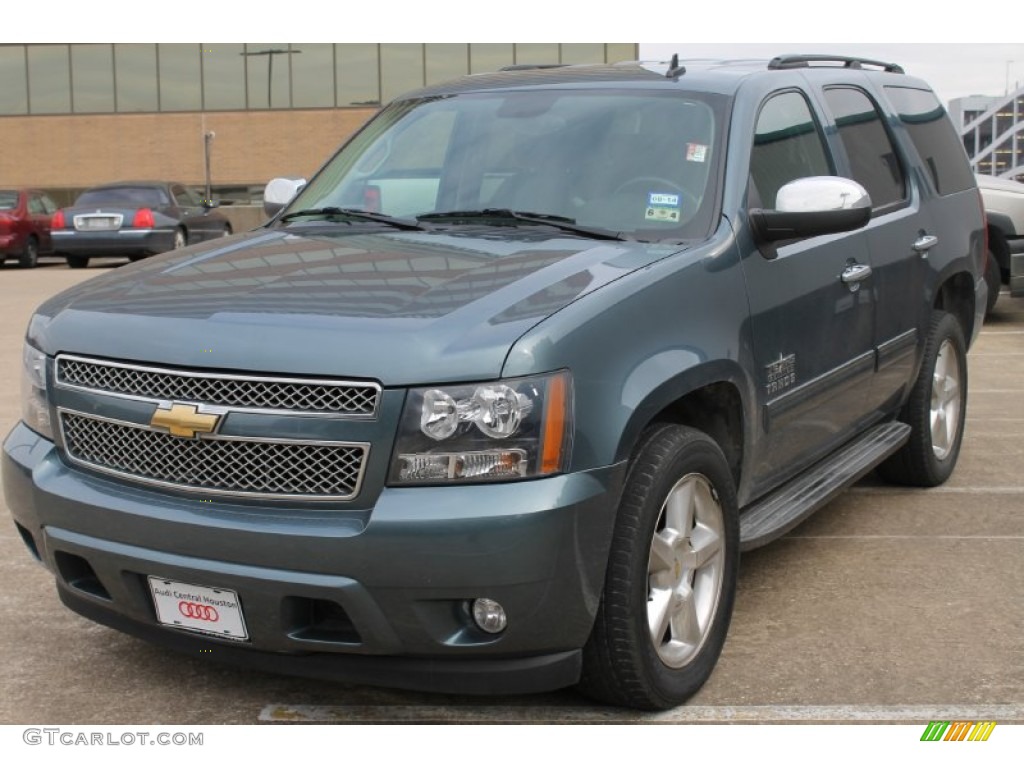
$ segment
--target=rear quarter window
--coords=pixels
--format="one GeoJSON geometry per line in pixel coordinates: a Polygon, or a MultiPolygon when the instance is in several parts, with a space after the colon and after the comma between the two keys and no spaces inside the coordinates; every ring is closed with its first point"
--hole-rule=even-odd
{"type": "Polygon", "coordinates": [[[885,86],[885,92],[907,130],[911,139],[933,182],[936,191],[941,195],[948,195],[974,187],[975,183],[963,145],[943,107],[931,91],[897,86],[885,86]]]}

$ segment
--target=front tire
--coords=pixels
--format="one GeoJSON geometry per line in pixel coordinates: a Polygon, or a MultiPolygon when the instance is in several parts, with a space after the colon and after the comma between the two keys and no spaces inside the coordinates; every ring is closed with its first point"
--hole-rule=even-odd
{"type": "Polygon", "coordinates": [[[911,436],[903,448],[879,467],[880,474],[888,481],[909,486],[932,487],[945,483],[955,467],[962,442],[968,390],[968,373],[964,335],[959,323],[953,315],[942,311],[934,311],[921,368],[909,399],[899,418],[912,427],[911,436]]]}
{"type": "Polygon", "coordinates": [[[688,427],[663,423],[647,432],[630,468],[619,509],[603,591],[592,634],[584,650],[581,691],[606,703],[657,711],[682,704],[706,682],[720,654],[731,619],[739,566],[739,533],[736,494],[732,474],[718,445],[708,435],[688,427]]]}
{"type": "Polygon", "coordinates": [[[78,255],[67,255],[66,260],[69,268],[76,269],[82,269],[87,267],[89,263],[90,257],[78,255]]]}

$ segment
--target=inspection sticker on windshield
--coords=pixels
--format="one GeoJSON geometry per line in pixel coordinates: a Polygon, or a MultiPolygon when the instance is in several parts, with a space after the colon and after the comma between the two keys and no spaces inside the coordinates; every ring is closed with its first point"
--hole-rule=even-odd
{"type": "Polygon", "coordinates": [[[645,216],[645,220],[677,222],[680,220],[680,196],[676,194],[658,193],[649,193],[645,216]]]}
{"type": "Polygon", "coordinates": [[[694,143],[687,143],[686,160],[692,162],[705,162],[708,147],[706,145],[694,143]]]}

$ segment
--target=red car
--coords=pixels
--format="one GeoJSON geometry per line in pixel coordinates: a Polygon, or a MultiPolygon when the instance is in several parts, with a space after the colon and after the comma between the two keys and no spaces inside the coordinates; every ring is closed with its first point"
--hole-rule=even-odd
{"type": "Polygon", "coordinates": [[[9,257],[16,257],[21,267],[27,268],[36,266],[39,254],[52,253],[51,216],[58,208],[46,193],[36,190],[17,190],[0,190],[0,265],[9,257]]]}

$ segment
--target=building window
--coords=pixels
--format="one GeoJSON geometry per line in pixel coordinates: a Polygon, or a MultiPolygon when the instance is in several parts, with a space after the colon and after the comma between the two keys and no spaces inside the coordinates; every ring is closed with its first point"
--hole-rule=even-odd
{"type": "Polygon", "coordinates": [[[25,46],[0,46],[0,115],[22,115],[28,113],[28,94],[26,68],[26,53],[25,46]]]}
{"type": "Polygon", "coordinates": [[[470,72],[475,73],[496,71],[502,67],[514,64],[514,49],[512,44],[470,44],[470,72]]]}
{"type": "Polygon", "coordinates": [[[161,111],[199,111],[202,107],[200,46],[196,44],[158,44],[159,106],[161,111]]]}
{"type": "MultiPolygon", "coordinates": [[[[316,43],[297,46],[302,54],[291,56],[292,91],[292,106],[296,108],[327,108],[335,106],[335,74],[334,45],[316,43]]],[[[376,72],[372,77],[376,85],[376,72]]]]}
{"type": "Polygon", "coordinates": [[[292,57],[303,55],[299,47],[292,48],[288,43],[258,43],[245,45],[241,55],[245,57],[246,82],[247,86],[247,103],[249,109],[276,109],[291,107],[291,96],[290,89],[292,57]]]}
{"type": "Polygon", "coordinates": [[[115,112],[113,50],[111,44],[73,44],[71,49],[72,102],[75,113],[115,112]]]}
{"type": "Polygon", "coordinates": [[[559,44],[555,43],[516,43],[515,48],[515,63],[526,65],[556,64],[561,62],[559,44]]]}
{"type": "Polygon", "coordinates": [[[114,44],[114,65],[116,89],[116,108],[118,112],[154,112],[159,109],[156,50],[155,44],[114,44]]]}
{"type": "Polygon", "coordinates": [[[71,90],[69,53],[67,45],[30,45],[28,49],[29,110],[35,114],[55,114],[71,112],[71,90]]]}
{"type": "Polygon", "coordinates": [[[387,102],[408,91],[424,86],[424,48],[422,44],[380,44],[380,74],[382,99],[387,102]]]}
{"type": "Polygon", "coordinates": [[[245,74],[246,68],[245,46],[241,44],[229,44],[203,43],[202,51],[203,108],[207,110],[240,110],[246,108],[245,74]]]}
{"type": "Polygon", "coordinates": [[[425,44],[425,79],[427,84],[441,82],[466,75],[469,71],[468,44],[425,44]]]}
{"type": "Polygon", "coordinates": [[[561,62],[569,64],[586,64],[603,63],[605,60],[605,54],[604,45],[599,43],[565,43],[561,45],[561,62]]]}
{"type": "Polygon", "coordinates": [[[337,44],[335,48],[337,95],[337,106],[372,106],[379,105],[381,99],[378,48],[377,44],[337,44]]]}

